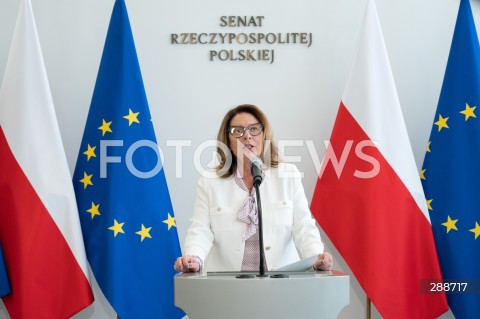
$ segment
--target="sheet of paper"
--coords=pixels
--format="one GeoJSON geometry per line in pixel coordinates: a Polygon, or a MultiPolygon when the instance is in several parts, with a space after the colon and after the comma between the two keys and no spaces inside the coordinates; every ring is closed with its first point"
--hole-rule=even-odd
{"type": "Polygon", "coordinates": [[[318,257],[319,256],[314,255],[314,256],[295,262],[281,267],[277,269],[274,270],[276,271],[303,271],[308,269],[312,267],[315,261],[318,257]]]}

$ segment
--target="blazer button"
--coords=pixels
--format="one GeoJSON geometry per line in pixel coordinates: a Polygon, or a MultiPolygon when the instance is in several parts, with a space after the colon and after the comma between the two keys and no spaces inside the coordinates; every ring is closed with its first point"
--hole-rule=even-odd
{"type": "Polygon", "coordinates": [[[265,249],[266,251],[267,249],[267,251],[271,249],[271,247],[270,246],[266,246],[265,249]]]}

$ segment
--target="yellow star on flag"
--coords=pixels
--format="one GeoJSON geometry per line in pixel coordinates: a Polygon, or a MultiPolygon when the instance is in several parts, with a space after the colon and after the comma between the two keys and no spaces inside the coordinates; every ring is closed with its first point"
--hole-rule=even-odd
{"type": "Polygon", "coordinates": [[[102,136],[104,136],[106,132],[112,132],[111,128],[110,127],[110,126],[112,122],[113,121],[107,122],[103,119],[102,120],[102,127],[101,125],[98,129],[102,131],[102,136]]]}
{"type": "Polygon", "coordinates": [[[480,226],[477,221],[476,224],[475,228],[469,230],[469,231],[474,233],[475,234],[475,238],[476,240],[479,235],[480,237],[480,226]]]}
{"type": "Polygon", "coordinates": [[[168,229],[169,231],[172,226],[175,227],[176,227],[175,218],[173,217],[169,214],[168,215],[168,219],[164,220],[163,222],[167,224],[168,225],[168,229]]]}
{"type": "Polygon", "coordinates": [[[92,220],[95,216],[96,215],[100,215],[99,209],[99,205],[101,204],[95,205],[93,201],[92,204],[91,208],[86,211],[91,214],[91,218],[92,220]]]}
{"type": "Polygon", "coordinates": [[[420,178],[423,180],[426,180],[425,175],[426,169],[422,169],[424,170],[421,170],[420,174],[420,178]]]}
{"type": "Polygon", "coordinates": [[[431,142],[430,140],[427,144],[426,151],[427,152],[431,152],[430,148],[431,142]]]}
{"type": "Polygon", "coordinates": [[[455,224],[457,223],[458,219],[452,220],[449,215],[448,218],[447,222],[441,224],[446,227],[447,227],[447,233],[452,229],[457,230],[458,232],[458,230],[455,224]]]}
{"type": "Polygon", "coordinates": [[[431,204],[433,200],[434,199],[431,199],[426,201],[427,207],[429,210],[433,210],[433,209],[431,205],[431,204]]]}
{"type": "Polygon", "coordinates": [[[471,117],[477,118],[474,112],[474,111],[476,108],[476,106],[472,107],[469,106],[467,102],[465,110],[458,112],[465,115],[465,121],[466,121],[471,117]]]}
{"type": "Polygon", "coordinates": [[[86,173],[85,171],[84,174],[84,178],[79,181],[84,184],[84,188],[85,190],[88,185],[92,185],[93,187],[93,184],[91,180],[91,179],[93,175],[94,174],[88,175],[86,173]]]}
{"type": "Polygon", "coordinates": [[[91,157],[96,157],[95,151],[96,147],[96,146],[91,147],[90,144],[88,144],[87,149],[83,154],[85,154],[87,157],[87,161],[89,161],[91,157]]]}
{"type": "Polygon", "coordinates": [[[142,241],[146,238],[144,237],[152,238],[148,231],[150,231],[152,227],[146,228],[142,223],[142,229],[135,233],[141,236],[141,241],[144,242],[142,241]]]}
{"type": "Polygon", "coordinates": [[[108,229],[113,231],[114,233],[114,237],[116,237],[118,233],[120,233],[124,234],[124,232],[122,228],[124,224],[124,222],[122,223],[118,223],[115,218],[114,221],[114,225],[108,228],[108,229]]]}
{"type": "Polygon", "coordinates": [[[448,124],[447,126],[447,122],[449,118],[449,117],[444,118],[440,115],[439,114],[439,120],[437,122],[433,123],[438,126],[438,132],[440,132],[442,128],[449,128],[448,124]]]}
{"type": "Polygon", "coordinates": [[[130,108],[129,110],[129,114],[125,116],[122,117],[126,119],[129,121],[129,127],[133,122],[137,123],[140,123],[138,119],[139,112],[134,113],[130,108]]]}

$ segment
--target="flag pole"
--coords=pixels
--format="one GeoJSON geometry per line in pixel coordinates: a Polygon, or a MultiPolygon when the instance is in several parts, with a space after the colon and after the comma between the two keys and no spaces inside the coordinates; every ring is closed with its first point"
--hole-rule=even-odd
{"type": "Polygon", "coordinates": [[[367,294],[366,299],[367,299],[366,308],[366,319],[371,319],[371,301],[368,296],[367,294]]]}

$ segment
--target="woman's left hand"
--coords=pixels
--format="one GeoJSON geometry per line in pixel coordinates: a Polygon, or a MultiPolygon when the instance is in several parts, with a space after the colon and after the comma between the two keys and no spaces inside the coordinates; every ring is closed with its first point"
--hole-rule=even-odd
{"type": "Polygon", "coordinates": [[[333,259],[330,253],[326,252],[322,253],[324,254],[319,255],[314,264],[313,267],[316,270],[323,270],[323,271],[327,270],[331,270],[333,265],[333,259]]]}

